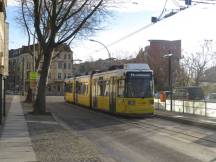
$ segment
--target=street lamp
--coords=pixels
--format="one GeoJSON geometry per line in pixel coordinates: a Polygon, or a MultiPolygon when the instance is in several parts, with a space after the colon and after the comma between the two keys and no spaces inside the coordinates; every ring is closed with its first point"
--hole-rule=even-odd
{"type": "Polygon", "coordinates": [[[168,61],[169,76],[168,79],[169,77],[169,83],[170,97],[170,110],[172,113],[172,101],[173,97],[172,82],[172,70],[171,72],[172,67],[171,63],[173,54],[168,54],[163,56],[164,58],[168,58],[169,63],[168,61]]]}
{"type": "Polygon", "coordinates": [[[96,42],[102,45],[107,51],[109,59],[111,60],[111,54],[107,47],[107,46],[100,42],[92,39],[91,39],[88,41],[96,42]]]}

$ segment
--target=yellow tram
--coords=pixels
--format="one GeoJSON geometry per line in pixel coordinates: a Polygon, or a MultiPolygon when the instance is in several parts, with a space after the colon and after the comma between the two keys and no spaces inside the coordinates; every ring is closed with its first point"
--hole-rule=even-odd
{"type": "Polygon", "coordinates": [[[117,114],[133,115],[154,114],[154,108],[153,87],[154,89],[153,80],[153,72],[147,64],[125,64],[122,69],[109,70],[109,71],[94,73],[90,75],[81,76],[70,78],[65,80],[65,101],[91,108],[117,114]]]}

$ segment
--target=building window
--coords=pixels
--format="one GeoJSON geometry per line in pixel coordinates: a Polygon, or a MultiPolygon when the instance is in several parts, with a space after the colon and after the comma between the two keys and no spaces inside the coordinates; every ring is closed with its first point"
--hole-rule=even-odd
{"type": "Polygon", "coordinates": [[[71,63],[68,63],[68,69],[71,69],[71,63]]]}
{"type": "Polygon", "coordinates": [[[16,60],[13,60],[13,65],[17,64],[16,63],[16,60]]]}
{"type": "Polygon", "coordinates": [[[68,54],[68,59],[71,59],[71,54],[68,54]]]}
{"type": "Polygon", "coordinates": [[[61,73],[58,73],[58,79],[59,79],[63,78],[61,77],[61,73]]]}
{"type": "Polygon", "coordinates": [[[67,75],[65,73],[64,75],[64,79],[66,79],[67,75]]]}
{"type": "Polygon", "coordinates": [[[67,67],[67,65],[68,64],[64,63],[64,69],[68,68],[67,67]]]}
{"type": "Polygon", "coordinates": [[[28,61],[26,65],[27,67],[25,68],[30,69],[30,63],[28,61]]]}
{"type": "Polygon", "coordinates": [[[61,89],[59,84],[57,87],[58,92],[60,92],[61,89]]]}
{"type": "Polygon", "coordinates": [[[58,65],[58,69],[62,69],[62,62],[59,62],[58,65]]]}
{"type": "Polygon", "coordinates": [[[48,86],[48,91],[51,92],[51,86],[48,86]]]}
{"type": "Polygon", "coordinates": [[[64,57],[64,59],[67,59],[67,54],[65,54],[64,57]]]}
{"type": "Polygon", "coordinates": [[[51,73],[49,73],[48,78],[51,79],[51,73]]]}

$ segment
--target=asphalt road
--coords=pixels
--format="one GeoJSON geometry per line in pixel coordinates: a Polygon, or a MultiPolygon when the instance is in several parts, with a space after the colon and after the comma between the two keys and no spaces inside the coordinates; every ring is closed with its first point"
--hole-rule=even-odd
{"type": "Polygon", "coordinates": [[[107,159],[107,161],[120,162],[201,162],[199,161],[208,162],[216,162],[216,131],[206,129],[165,120],[154,117],[150,118],[141,118],[137,119],[133,118],[126,118],[118,117],[84,108],[64,102],[63,97],[48,97],[47,99],[49,111],[53,112],[58,119],[71,129],[76,131],[90,140],[107,159]]]}

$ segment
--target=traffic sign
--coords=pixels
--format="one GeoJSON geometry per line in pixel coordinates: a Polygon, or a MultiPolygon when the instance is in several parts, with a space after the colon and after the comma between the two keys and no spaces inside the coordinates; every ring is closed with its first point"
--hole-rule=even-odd
{"type": "Polygon", "coordinates": [[[38,72],[30,72],[30,80],[37,80],[38,78],[38,72]]]}

